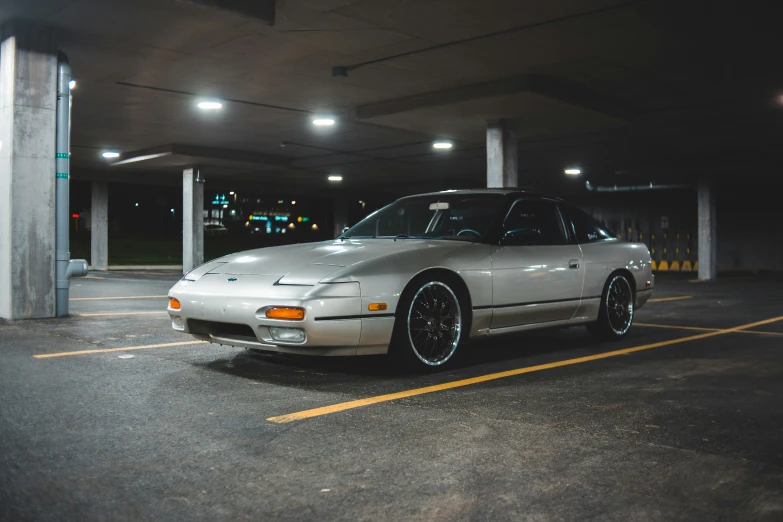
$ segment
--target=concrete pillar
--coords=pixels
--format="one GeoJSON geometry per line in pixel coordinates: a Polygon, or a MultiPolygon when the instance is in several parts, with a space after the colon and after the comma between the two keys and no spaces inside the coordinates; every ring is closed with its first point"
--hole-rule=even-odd
{"type": "Polygon", "coordinates": [[[487,157],[487,188],[495,188],[518,187],[518,158],[516,133],[513,121],[503,119],[488,122],[486,139],[487,157]]]}
{"type": "Polygon", "coordinates": [[[348,207],[347,203],[344,199],[336,198],[334,201],[334,212],[333,216],[334,226],[334,236],[336,237],[340,235],[344,227],[349,226],[348,221],[348,207]]]}
{"type": "Polygon", "coordinates": [[[717,241],[715,187],[706,180],[702,180],[698,186],[698,261],[699,265],[698,274],[699,279],[706,280],[716,279],[717,241]]]}
{"type": "Polygon", "coordinates": [[[11,22],[0,29],[0,317],[9,319],[54,317],[56,311],[55,258],[55,188],[56,184],[55,153],[57,54],[51,33],[43,28],[19,22],[11,22]]]}
{"type": "Polygon", "coordinates": [[[108,270],[108,183],[103,181],[93,181],[92,186],[91,229],[91,261],[92,269],[104,271],[108,270]]]}
{"type": "Polygon", "coordinates": [[[202,170],[198,167],[192,167],[184,170],[183,175],[183,274],[204,263],[204,180],[202,170]]]}

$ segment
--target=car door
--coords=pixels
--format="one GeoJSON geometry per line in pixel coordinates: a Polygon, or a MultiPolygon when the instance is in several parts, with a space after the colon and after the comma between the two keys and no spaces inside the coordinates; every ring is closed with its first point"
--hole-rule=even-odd
{"type": "Polygon", "coordinates": [[[572,238],[556,202],[538,199],[520,199],[514,202],[504,220],[500,243],[492,248],[493,310],[491,329],[569,319],[574,315],[580,303],[584,273],[581,249],[572,238]]]}

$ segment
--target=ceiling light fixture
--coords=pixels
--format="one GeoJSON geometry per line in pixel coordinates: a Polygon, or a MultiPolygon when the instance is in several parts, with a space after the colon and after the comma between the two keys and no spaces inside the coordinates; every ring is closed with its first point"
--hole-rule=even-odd
{"type": "Polygon", "coordinates": [[[570,175],[579,175],[581,174],[581,170],[577,168],[568,168],[570,169],[565,169],[565,174],[570,175]]]}
{"type": "Polygon", "coordinates": [[[445,150],[451,149],[453,147],[453,143],[449,141],[445,141],[441,140],[442,141],[437,141],[433,142],[432,146],[434,149],[445,150]]]}
{"type": "Polygon", "coordinates": [[[223,104],[217,101],[203,101],[198,103],[198,107],[203,110],[217,110],[222,108],[223,104]]]}
{"type": "Polygon", "coordinates": [[[329,175],[328,178],[329,181],[334,182],[338,182],[342,181],[343,177],[340,175],[329,175]]]}
{"type": "Polygon", "coordinates": [[[120,153],[116,151],[105,151],[102,153],[102,157],[106,159],[111,159],[116,158],[120,156],[120,153]]]}
{"type": "Polygon", "coordinates": [[[313,125],[318,126],[331,126],[335,124],[335,119],[330,117],[317,117],[312,120],[313,125]]]}
{"type": "Polygon", "coordinates": [[[72,90],[76,88],[76,81],[75,79],[71,79],[69,82],[69,89],[72,90]]]}

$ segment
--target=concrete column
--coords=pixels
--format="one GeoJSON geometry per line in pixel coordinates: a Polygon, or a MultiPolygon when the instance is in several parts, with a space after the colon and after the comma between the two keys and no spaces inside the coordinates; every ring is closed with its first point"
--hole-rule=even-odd
{"type": "Polygon", "coordinates": [[[518,187],[518,158],[516,133],[513,120],[501,120],[488,122],[486,139],[487,157],[487,188],[495,188],[518,187]]]}
{"type": "Polygon", "coordinates": [[[108,270],[108,183],[101,181],[93,181],[92,186],[91,229],[91,261],[92,269],[104,271],[108,270]]]}
{"type": "Polygon", "coordinates": [[[203,175],[199,167],[192,167],[184,170],[183,175],[183,274],[204,263],[204,180],[203,175]]]}
{"type": "Polygon", "coordinates": [[[698,186],[698,261],[699,265],[698,274],[699,279],[706,280],[712,280],[716,278],[717,243],[715,187],[706,180],[702,180],[698,186]]]}
{"type": "Polygon", "coordinates": [[[12,22],[0,29],[0,317],[8,319],[54,317],[56,311],[55,258],[55,153],[57,54],[51,33],[43,28],[19,22],[12,22]]]}
{"type": "Polygon", "coordinates": [[[336,237],[340,235],[344,227],[348,226],[348,207],[347,202],[343,199],[336,198],[334,201],[334,236],[336,237]]]}

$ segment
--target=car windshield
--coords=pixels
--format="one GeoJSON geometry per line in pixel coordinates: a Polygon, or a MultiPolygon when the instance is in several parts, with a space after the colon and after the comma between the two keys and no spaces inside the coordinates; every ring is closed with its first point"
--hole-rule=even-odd
{"type": "Polygon", "coordinates": [[[450,239],[476,242],[484,238],[495,221],[502,206],[500,195],[439,195],[412,197],[399,200],[370,215],[340,236],[342,238],[385,238],[450,239]]]}

